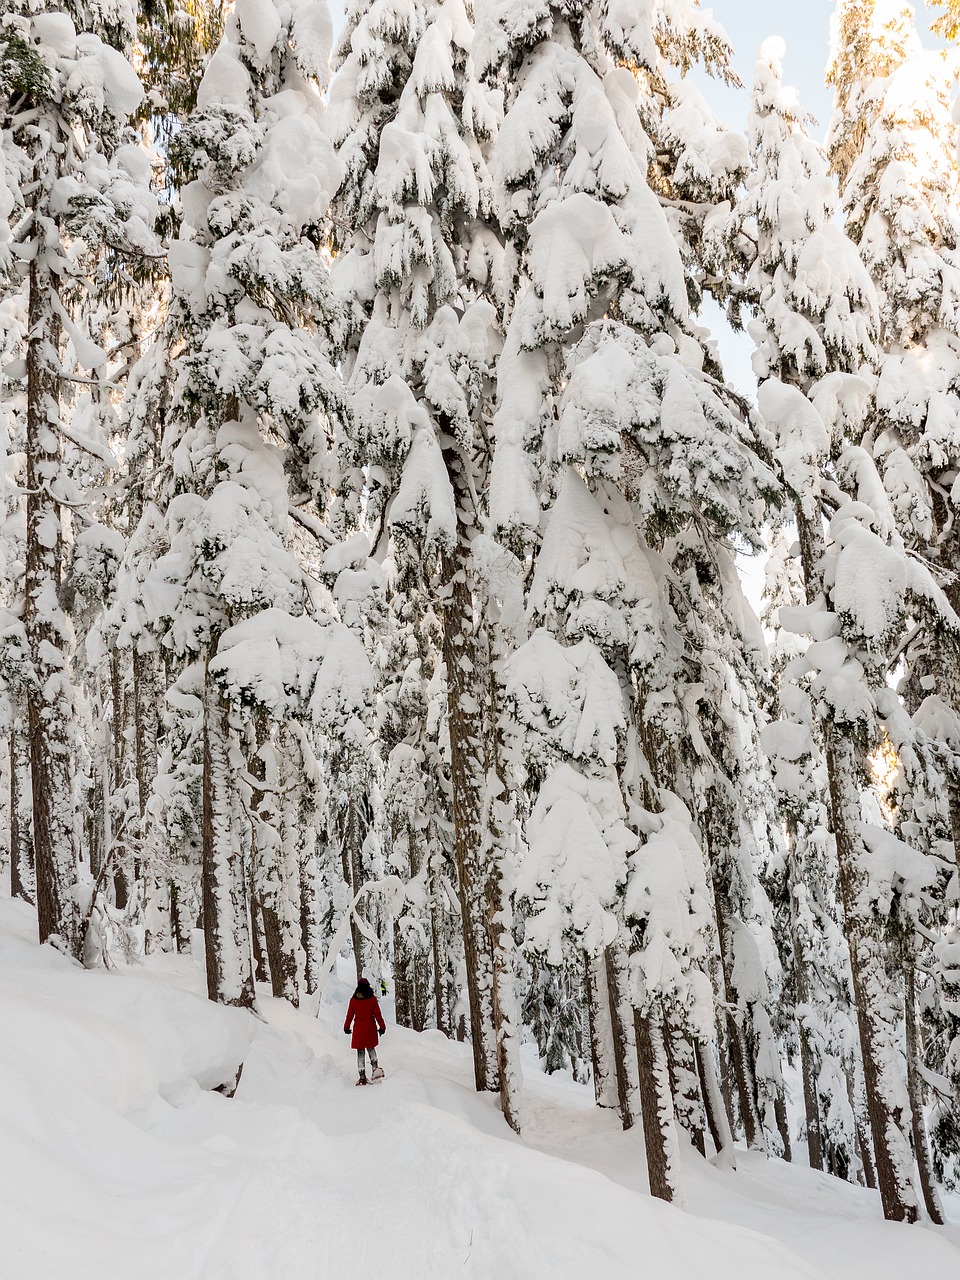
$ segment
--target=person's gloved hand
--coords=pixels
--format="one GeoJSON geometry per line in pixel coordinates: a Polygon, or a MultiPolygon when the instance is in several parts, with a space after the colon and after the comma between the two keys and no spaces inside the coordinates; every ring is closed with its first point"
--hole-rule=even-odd
{"type": "Polygon", "coordinates": [[[387,1027],[384,1027],[379,1029],[379,1034],[381,1035],[385,1034],[386,1028],[387,1027]]]}
{"type": "Polygon", "coordinates": [[[344,1034],[350,1034],[350,1028],[346,1027],[343,1028],[344,1034]]]}

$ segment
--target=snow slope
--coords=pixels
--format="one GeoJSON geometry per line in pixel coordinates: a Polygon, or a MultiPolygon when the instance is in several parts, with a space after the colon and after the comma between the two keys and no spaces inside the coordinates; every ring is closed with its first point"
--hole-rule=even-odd
{"type": "Polygon", "coordinates": [[[331,978],[318,1018],[263,997],[264,1022],[203,1000],[202,970],[188,958],[163,956],[121,971],[85,973],[49,949],[36,947],[33,914],[5,898],[0,907],[0,1279],[39,1280],[68,1274],[72,1280],[201,1280],[446,1279],[452,1274],[492,1280],[656,1276],[658,1280],[685,1280],[702,1272],[715,1280],[861,1280],[901,1280],[905,1274],[960,1274],[960,1230],[883,1224],[875,1196],[814,1173],[741,1152],[739,1173],[720,1172],[685,1152],[690,1213],[653,1201],[646,1195],[642,1140],[593,1107],[591,1092],[564,1079],[546,1077],[527,1059],[526,1129],[521,1141],[502,1124],[494,1098],[473,1092],[470,1050],[431,1032],[419,1036],[390,1024],[380,1055],[389,1079],[373,1088],[354,1088],[354,1057],[340,1028],[349,987],[331,978]],[[235,1099],[212,1091],[245,1063],[235,1099]]]}

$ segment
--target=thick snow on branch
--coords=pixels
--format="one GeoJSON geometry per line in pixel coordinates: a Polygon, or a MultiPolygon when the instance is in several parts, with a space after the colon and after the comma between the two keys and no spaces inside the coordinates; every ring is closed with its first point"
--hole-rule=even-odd
{"type": "Polygon", "coordinates": [[[541,789],[529,823],[529,848],[517,875],[517,895],[529,905],[523,946],[555,966],[563,963],[562,939],[572,938],[592,955],[599,954],[617,935],[617,921],[612,909],[626,874],[626,856],[638,842],[623,822],[623,802],[614,774],[590,778],[564,762],[549,775],[541,789]]]}
{"type": "Polygon", "coordinates": [[[217,654],[210,664],[210,672],[230,701],[261,708],[279,722],[308,713],[319,727],[329,731],[365,714],[372,698],[373,675],[363,646],[350,629],[340,623],[303,616],[293,617],[282,609],[266,609],[226,630],[220,639],[217,654]]]}
{"type": "Polygon", "coordinates": [[[417,431],[404,464],[400,485],[390,511],[390,524],[413,535],[425,537],[427,543],[451,548],[456,540],[457,520],[452,485],[440,447],[431,428],[423,427],[417,431]]]}
{"type": "Polygon", "coordinates": [[[606,766],[616,763],[618,737],[627,727],[621,685],[595,645],[586,639],[572,646],[561,645],[546,629],[539,629],[505,663],[504,680],[516,717],[526,730],[538,736],[554,752],[585,764],[595,760],[606,766]]]}
{"type": "Polygon", "coordinates": [[[865,878],[862,892],[870,909],[874,908],[884,915],[888,915],[897,899],[901,910],[913,917],[917,916],[928,892],[937,879],[938,869],[935,861],[909,845],[889,830],[864,821],[860,827],[866,851],[865,878]]]}
{"type": "Polygon", "coordinates": [[[638,1004],[642,1010],[658,998],[683,1010],[691,1023],[706,1036],[714,1013],[709,981],[695,964],[704,954],[704,941],[712,925],[711,899],[706,885],[704,855],[692,828],[691,816],[682,802],[670,793],[663,793],[664,812],[647,815],[651,829],[630,857],[630,872],[623,906],[627,920],[641,925],[640,944],[637,952],[638,1004]]]}

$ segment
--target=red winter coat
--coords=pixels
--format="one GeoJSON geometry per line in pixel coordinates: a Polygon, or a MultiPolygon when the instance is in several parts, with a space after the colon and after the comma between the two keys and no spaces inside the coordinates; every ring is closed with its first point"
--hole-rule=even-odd
{"type": "Polygon", "coordinates": [[[377,1032],[385,1032],[385,1024],[376,997],[360,998],[354,995],[350,1000],[343,1030],[348,1033],[353,1023],[353,1032],[350,1046],[355,1049],[371,1049],[377,1047],[379,1038],[377,1032]]]}

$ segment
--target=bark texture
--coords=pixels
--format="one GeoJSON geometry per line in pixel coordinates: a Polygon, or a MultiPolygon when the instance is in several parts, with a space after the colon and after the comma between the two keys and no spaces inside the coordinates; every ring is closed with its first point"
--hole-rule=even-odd
{"type": "MultiPolygon", "coordinates": [[[[58,285],[40,244],[28,271],[28,305],[26,451],[26,524],[24,624],[34,683],[28,698],[28,725],[32,787],[37,912],[40,942],[56,937],[65,951],[79,959],[81,950],[80,916],[76,894],[77,868],[77,816],[73,788],[73,700],[69,668],[70,628],[60,600],[63,559],[63,531],[58,489],[63,464],[59,434],[60,383],[58,378],[60,327],[52,302],[58,285]]],[[[39,229],[52,219],[43,202],[58,176],[54,148],[38,149],[34,172],[35,192],[32,212],[39,229]]],[[[58,136],[57,122],[48,111],[40,133],[58,136]]]]}
{"type": "Polygon", "coordinates": [[[35,905],[35,860],[32,829],[32,789],[30,775],[29,740],[22,731],[15,728],[10,735],[10,827],[11,873],[10,882],[11,896],[35,905]]]}
{"type": "Polygon", "coordinates": [[[662,1020],[656,1015],[643,1016],[638,1013],[634,1016],[639,1065],[641,1107],[650,1195],[670,1202],[679,1200],[681,1193],[679,1156],[669,1070],[662,1020]]]}
{"type": "Polygon", "coordinates": [[[229,760],[230,733],[227,715],[208,679],[205,698],[203,756],[202,867],[202,895],[207,985],[208,998],[218,1003],[248,1008],[254,1008],[255,996],[250,929],[246,896],[247,878],[236,812],[234,779],[229,760]]]}
{"type": "Polygon", "coordinates": [[[445,587],[441,603],[444,659],[446,667],[455,853],[464,947],[476,1089],[499,1090],[496,1035],[493,1002],[493,949],[487,923],[484,868],[478,858],[487,843],[483,826],[484,741],[481,703],[477,696],[477,677],[482,659],[478,650],[472,593],[468,580],[469,549],[462,537],[453,551],[443,556],[442,570],[445,587]]]}

